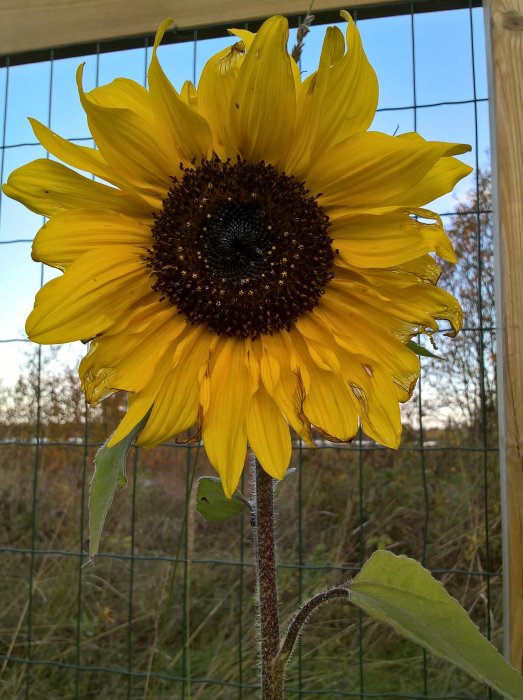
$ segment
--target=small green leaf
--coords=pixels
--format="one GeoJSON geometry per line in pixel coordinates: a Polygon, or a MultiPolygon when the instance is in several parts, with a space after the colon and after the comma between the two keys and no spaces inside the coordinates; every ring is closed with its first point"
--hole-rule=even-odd
{"type": "Polygon", "coordinates": [[[207,520],[211,522],[222,521],[226,520],[235,515],[239,514],[249,504],[245,499],[237,490],[231,499],[225,496],[220,479],[216,477],[201,477],[198,481],[196,495],[196,506],[199,513],[207,520]]]}
{"type": "Polygon", "coordinates": [[[106,517],[116,492],[127,484],[127,480],[125,468],[127,455],[134,439],[143,427],[146,417],[122,440],[111,448],[107,448],[108,439],[98,451],[95,457],[95,468],[90,487],[89,500],[89,552],[92,559],[97,554],[106,517]]]}
{"type": "Polygon", "coordinates": [[[296,473],[297,469],[293,467],[288,469],[287,470],[282,480],[275,481],[273,489],[275,499],[278,498],[281,492],[282,487],[286,480],[295,473],[296,473]]]}
{"type": "Polygon", "coordinates": [[[412,340],[411,340],[406,343],[407,347],[414,352],[419,356],[429,357],[436,359],[442,360],[445,359],[433,353],[428,349],[412,340]]]}
{"type": "Polygon", "coordinates": [[[521,700],[523,696],[523,678],[518,671],[508,664],[495,648],[481,633],[458,602],[447,593],[441,584],[432,577],[430,573],[414,560],[385,551],[376,551],[349,585],[352,602],[372,617],[388,624],[399,633],[460,668],[473,677],[489,685],[510,700],[521,700]]]}

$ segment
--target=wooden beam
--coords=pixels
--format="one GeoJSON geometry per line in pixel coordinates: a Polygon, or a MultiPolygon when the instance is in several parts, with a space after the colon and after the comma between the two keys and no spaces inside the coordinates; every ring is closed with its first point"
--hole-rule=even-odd
{"type": "Polygon", "coordinates": [[[498,295],[497,304],[500,430],[500,440],[502,475],[502,497],[504,508],[505,653],[515,667],[523,672],[523,0],[490,0],[487,15],[487,29],[490,35],[490,59],[493,120],[492,140],[494,176],[495,211],[497,235],[498,295]]]}
{"type": "MultiPolygon", "coordinates": [[[[32,51],[142,35],[153,33],[164,18],[172,17],[180,29],[192,29],[262,19],[274,14],[305,14],[311,0],[262,0],[255,2],[243,0],[155,0],[151,3],[146,0],[0,0],[0,55],[10,55],[32,51]]],[[[335,0],[314,0],[314,11],[336,10],[344,6],[335,0]]],[[[370,4],[369,0],[351,0],[351,8],[370,4]]],[[[379,0],[384,4],[392,4],[398,0],[379,0]]]]}

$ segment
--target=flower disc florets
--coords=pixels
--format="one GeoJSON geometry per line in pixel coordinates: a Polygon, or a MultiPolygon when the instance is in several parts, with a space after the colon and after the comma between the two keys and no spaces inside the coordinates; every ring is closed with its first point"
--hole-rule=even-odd
{"type": "Polygon", "coordinates": [[[175,178],[151,229],[155,243],[149,251],[148,263],[156,280],[152,287],[178,308],[192,324],[203,324],[215,333],[248,338],[288,329],[305,312],[315,307],[333,275],[334,252],[328,232],[329,220],[302,183],[263,162],[253,164],[240,159],[235,163],[213,159],[192,168],[183,168],[183,177],[175,178]]]}

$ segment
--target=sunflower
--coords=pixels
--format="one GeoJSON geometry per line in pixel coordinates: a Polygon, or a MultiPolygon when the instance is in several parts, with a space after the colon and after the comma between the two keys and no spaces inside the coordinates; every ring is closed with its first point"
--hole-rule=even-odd
{"type": "Polygon", "coordinates": [[[3,192],[48,219],[34,239],[32,257],[64,272],[40,289],[25,329],[33,341],[46,344],[89,340],[90,347],[78,370],[88,401],[95,404],[119,389],[129,393],[128,411],[108,443],[114,446],[143,421],[137,444],[150,448],[191,429],[192,440],[203,439],[207,454],[230,497],[239,482],[248,444],[267,473],[281,480],[291,459],[291,427],[304,442],[313,444],[313,430],[331,441],[351,441],[361,425],[367,435],[385,446],[398,447],[401,429],[399,403],[409,400],[419,374],[419,360],[408,344],[413,335],[434,333],[443,319],[450,333],[459,330],[462,314],[455,298],[435,286],[441,270],[429,253],[454,262],[453,250],[437,215],[422,206],[449,191],[471,169],[452,156],[468,151],[469,146],[424,140],[414,132],[395,137],[368,130],[377,108],[378,85],[352,18],[345,12],[346,38],[337,26],[326,29],[318,70],[304,79],[287,49],[288,25],[285,17],[271,17],[256,34],[234,28],[235,43],[213,56],[204,67],[197,87],[187,81],[178,93],[170,83],[158,62],[157,49],[170,20],[164,22],[157,33],[148,74],[148,89],[124,78],[85,93],[80,65],[77,76],[79,94],[97,150],[70,143],[37,121],[30,120],[37,138],[47,150],[74,170],[54,160],[39,159],[12,172],[3,192]]]}

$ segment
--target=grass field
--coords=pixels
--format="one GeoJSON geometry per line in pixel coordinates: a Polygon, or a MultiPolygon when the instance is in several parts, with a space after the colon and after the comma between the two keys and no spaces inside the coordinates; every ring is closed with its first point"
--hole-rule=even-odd
{"type": "MultiPolygon", "coordinates": [[[[250,526],[246,515],[223,523],[207,523],[195,512],[192,493],[197,476],[211,471],[201,448],[170,445],[129,455],[129,486],[117,495],[108,519],[98,559],[85,565],[88,484],[96,446],[85,447],[78,427],[71,438],[72,427],[49,421],[42,427],[45,440],[38,450],[30,441],[32,426],[18,426],[18,438],[26,444],[0,444],[0,698],[67,699],[257,698],[256,655],[254,639],[253,578],[250,526]]],[[[329,447],[313,450],[296,448],[292,463],[299,470],[284,483],[278,505],[279,574],[282,620],[287,619],[299,602],[323,587],[344,582],[377,547],[420,558],[466,608],[483,631],[499,645],[501,636],[500,516],[496,449],[486,450],[473,429],[427,430],[425,448],[420,451],[417,432],[407,430],[398,453],[373,446],[329,447]]],[[[321,609],[306,630],[290,667],[287,698],[488,698],[487,690],[458,672],[346,606],[341,604],[321,609]]],[[[86,436],[89,443],[100,442],[112,419],[95,414],[86,436]]]]}

